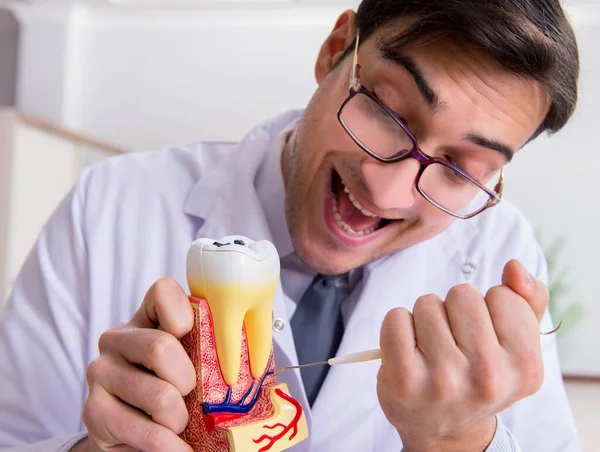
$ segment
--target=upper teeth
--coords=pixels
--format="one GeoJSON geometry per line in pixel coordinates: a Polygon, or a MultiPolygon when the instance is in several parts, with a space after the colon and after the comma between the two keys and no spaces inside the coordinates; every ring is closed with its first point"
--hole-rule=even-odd
{"type": "MultiPolygon", "coordinates": [[[[348,233],[352,235],[358,236],[362,236],[367,235],[373,232],[377,229],[375,226],[363,231],[357,231],[353,230],[351,226],[346,223],[342,218],[338,210],[338,201],[334,195],[333,199],[333,203],[334,217],[339,227],[348,233]]],[[[345,192],[355,208],[359,210],[363,215],[374,218],[378,218],[378,215],[371,212],[364,208],[349,190],[343,182],[342,182],[345,192]]]]}
{"type": "Polygon", "coordinates": [[[379,216],[375,214],[364,208],[349,190],[343,182],[342,183],[344,186],[344,190],[347,195],[348,193],[348,196],[353,205],[364,215],[370,217],[376,218],[379,216]]]}
{"type": "Polygon", "coordinates": [[[280,263],[278,254],[273,244],[265,240],[256,242],[243,236],[228,236],[217,241],[205,238],[197,239],[189,249],[187,257],[187,278],[190,291],[193,296],[206,299],[210,309],[213,323],[216,350],[224,381],[230,386],[236,384],[240,368],[242,339],[242,325],[245,325],[251,372],[254,378],[260,378],[265,371],[270,357],[272,344],[272,303],[280,271],[280,263]]]}

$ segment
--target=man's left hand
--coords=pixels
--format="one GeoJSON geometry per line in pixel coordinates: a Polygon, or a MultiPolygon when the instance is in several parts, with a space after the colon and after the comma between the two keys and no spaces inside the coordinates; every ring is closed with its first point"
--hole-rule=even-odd
{"type": "Polygon", "coordinates": [[[519,262],[512,260],[505,266],[501,285],[490,289],[485,297],[471,285],[459,285],[450,290],[445,301],[434,295],[423,296],[417,300],[412,313],[403,308],[394,309],[385,317],[381,332],[382,365],[378,375],[378,397],[385,415],[398,431],[403,441],[404,452],[437,451],[481,452],[491,443],[496,427],[496,415],[519,400],[537,392],[543,382],[543,369],[539,325],[549,301],[548,287],[528,273],[519,262]]]}

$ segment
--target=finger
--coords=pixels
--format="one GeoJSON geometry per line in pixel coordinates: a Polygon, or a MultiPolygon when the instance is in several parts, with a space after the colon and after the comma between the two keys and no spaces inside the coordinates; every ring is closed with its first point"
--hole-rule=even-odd
{"type": "Polygon", "coordinates": [[[112,446],[106,449],[102,449],[94,442],[92,438],[90,438],[87,449],[84,450],[87,452],[102,452],[106,451],[111,452],[138,452],[137,450],[129,446],[125,445],[112,446]]]}
{"type": "Polygon", "coordinates": [[[133,366],[124,360],[116,358],[100,358],[94,362],[97,376],[96,381],[109,393],[116,396],[126,403],[142,410],[150,416],[156,422],[179,434],[184,430],[188,422],[188,414],[184,399],[176,387],[147,372],[133,366]]]}
{"type": "Polygon", "coordinates": [[[503,272],[502,283],[509,287],[515,292],[525,299],[535,314],[539,323],[542,319],[547,308],[550,298],[549,292],[547,286],[528,272],[526,268],[518,260],[511,260],[506,265],[503,272]]]}
{"type": "Polygon", "coordinates": [[[525,352],[532,347],[536,348],[540,346],[539,333],[539,324],[530,306],[524,298],[506,285],[502,285],[491,288],[487,293],[485,298],[495,331],[500,344],[503,348],[517,352],[525,352]]]}
{"type": "Polygon", "coordinates": [[[126,445],[122,445],[118,446],[114,446],[109,449],[108,452],[140,452],[136,450],[136,449],[126,445]]]}
{"type": "Polygon", "coordinates": [[[416,344],[415,332],[412,314],[406,308],[396,308],[388,313],[383,321],[380,336],[380,346],[382,354],[381,364],[384,374],[393,376],[399,380],[405,380],[409,372],[413,370],[415,366],[416,353],[419,353],[416,344]]]}
{"type": "Polygon", "coordinates": [[[164,278],[153,284],[145,295],[142,305],[128,324],[142,328],[155,328],[159,326],[165,331],[179,339],[191,331],[194,323],[194,314],[188,298],[186,294],[179,284],[173,280],[168,278],[164,278]]]}
{"type": "Polygon", "coordinates": [[[506,285],[502,285],[492,288],[486,295],[486,300],[500,343],[505,350],[510,361],[512,370],[509,375],[513,375],[513,384],[506,380],[505,387],[513,387],[514,395],[518,398],[522,398],[537,392],[542,384],[544,371],[539,333],[539,322],[526,300],[506,285]]]}
{"type": "Polygon", "coordinates": [[[479,360],[499,351],[500,347],[494,328],[492,320],[483,296],[475,287],[469,284],[462,284],[451,288],[447,295],[445,305],[453,335],[458,346],[465,356],[479,360]]]}
{"type": "Polygon", "coordinates": [[[459,351],[451,330],[444,302],[437,295],[426,295],[418,299],[413,309],[413,315],[416,337],[416,345],[423,354],[426,360],[429,364],[433,364],[441,362],[457,354],[459,351]]]}
{"type": "Polygon", "coordinates": [[[154,422],[146,415],[140,411],[123,403],[117,398],[107,392],[97,384],[90,393],[84,412],[84,423],[87,428],[90,439],[98,449],[103,451],[112,450],[113,446],[127,445],[137,450],[148,452],[161,452],[165,451],[182,452],[193,452],[190,446],[185,443],[177,434],[165,427],[154,422]]]}
{"type": "Polygon", "coordinates": [[[161,379],[175,386],[182,395],[188,395],[196,386],[196,373],[193,363],[180,342],[173,336],[167,332],[151,329],[126,327],[110,330],[101,336],[99,342],[99,349],[102,354],[118,355],[130,363],[140,365],[153,372],[161,379]]]}

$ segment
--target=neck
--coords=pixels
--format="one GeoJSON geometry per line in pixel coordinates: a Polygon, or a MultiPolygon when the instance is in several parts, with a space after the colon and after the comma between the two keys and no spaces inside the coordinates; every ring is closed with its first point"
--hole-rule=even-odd
{"type": "Polygon", "coordinates": [[[281,153],[281,162],[282,174],[285,188],[287,188],[290,170],[290,161],[292,154],[295,151],[297,131],[297,128],[295,128],[286,134],[284,147],[281,153]]]}

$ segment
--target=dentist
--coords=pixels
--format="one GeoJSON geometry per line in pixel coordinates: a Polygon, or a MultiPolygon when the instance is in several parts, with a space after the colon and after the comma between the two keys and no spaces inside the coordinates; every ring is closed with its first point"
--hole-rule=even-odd
{"type": "Polygon", "coordinates": [[[503,168],[537,135],[562,129],[576,107],[579,64],[575,37],[558,0],[363,1],[357,12],[344,12],[323,44],[316,62],[317,89],[305,110],[289,112],[256,127],[239,143],[214,143],[118,157],[88,168],[46,225],[23,268],[0,323],[0,446],[9,451],[190,451],[178,435],[189,420],[182,397],[195,387],[194,369],[178,341],[192,327],[192,313],[186,298],[185,258],[188,247],[197,237],[220,237],[231,234],[273,241],[281,257],[281,281],[273,306],[274,351],[278,368],[308,361],[319,353],[343,354],[381,347],[382,361],[335,367],[316,375],[291,371],[280,375],[307,411],[310,437],[292,449],[297,452],[363,451],[515,451],[574,452],[580,448],[560,372],[554,337],[539,334],[556,328],[548,313],[547,271],[544,257],[524,216],[502,198],[503,168]],[[333,280],[331,297],[317,297],[315,287],[333,280]],[[313,336],[329,348],[323,352],[307,345],[313,336]]]}

